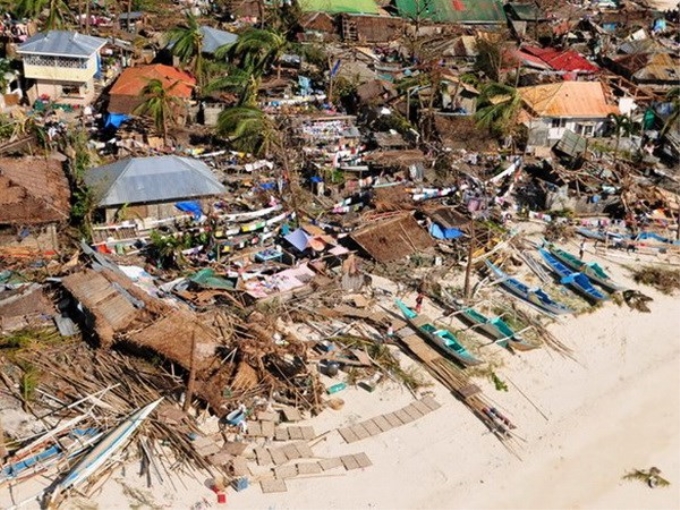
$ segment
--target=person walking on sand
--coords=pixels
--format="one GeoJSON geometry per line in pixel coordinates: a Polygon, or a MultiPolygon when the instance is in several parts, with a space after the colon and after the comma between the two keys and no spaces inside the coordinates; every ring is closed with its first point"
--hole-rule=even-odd
{"type": "Polygon", "coordinates": [[[415,309],[417,313],[421,313],[424,296],[422,292],[419,292],[416,298],[416,305],[415,309]]]}
{"type": "Polygon", "coordinates": [[[582,261],[583,260],[585,251],[585,241],[582,241],[579,248],[579,257],[582,261]]]}

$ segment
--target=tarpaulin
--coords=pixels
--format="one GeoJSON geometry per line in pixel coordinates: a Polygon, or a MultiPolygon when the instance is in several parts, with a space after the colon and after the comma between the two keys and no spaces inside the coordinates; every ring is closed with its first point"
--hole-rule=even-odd
{"type": "Polygon", "coordinates": [[[198,202],[192,201],[187,201],[183,202],[179,202],[175,204],[175,207],[179,209],[180,211],[185,212],[191,213],[196,219],[200,218],[203,214],[201,206],[198,202]]]}

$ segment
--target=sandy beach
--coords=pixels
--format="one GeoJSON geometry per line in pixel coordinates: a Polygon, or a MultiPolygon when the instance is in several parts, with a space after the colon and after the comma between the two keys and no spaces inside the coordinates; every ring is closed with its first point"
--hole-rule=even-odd
{"type": "MultiPolygon", "coordinates": [[[[334,429],[401,408],[414,400],[412,395],[402,387],[388,381],[373,393],[351,387],[339,394],[346,404],[340,411],[329,410],[303,424],[312,425],[322,438],[312,444],[315,457],[321,458],[365,452],[373,465],[366,468],[288,480],[286,493],[263,494],[257,485],[238,493],[229,491],[227,508],[308,509],[544,509],[680,509],[680,356],[678,299],[644,287],[637,287],[615,263],[599,260],[616,278],[654,298],[649,315],[611,302],[591,313],[564,319],[550,326],[551,331],[574,350],[574,360],[544,348],[514,356],[494,345],[484,352],[499,365],[495,372],[509,385],[509,392],[498,392],[486,378],[474,379],[491,401],[518,425],[510,451],[437,382],[424,391],[431,392],[443,407],[413,422],[352,444],[346,444],[334,429]],[[672,486],[653,490],[641,483],[621,480],[626,471],[657,466],[672,486]]],[[[178,477],[147,489],[138,475],[138,467],[134,464],[115,472],[89,500],[74,497],[63,508],[219,508],[205,474],[178,477]]],[[[426,305],[426,313],[436,317],[436,311],[426,305]]],[[[27,494],[15,494],[15,502],[25,498],[27,494]]],[[[9,501],[7,492],[2,492],[0,501],[9,501]]],[[[415,364],[402,354],[403,364],[415,364]]],[[[30,503],[21,508],[36,508],[30,503]]]]}
{"type": "MultiPolygon", "coordinates": [[[[610,302],[595,312],[567,319],[551,326],[551,331],[574,350],[576,361],[545,349],[513,356],[494,346],[503,362],[497,373],[511,385],[508,392],[497,392],[486,379],[476,380],[489,398],[512,417],[520,437],[511,454],[468,410],[437,383],[429,389],[444,406],[414,423],[347,446],[335,431],[313,447],[318,457],[365,452],[374,464],[370,467],[340,474],[289,480],[287,493],[262,494],[256,486],[244,492],[228,494],[230,508],[308,509],[405,508],[553,509],[562,508],[623,509],[672,509],[680,507],[680,344],[677,333],[680,323],[677,297],[664,296],[650,288],[636,288],[654,298],[649,315],[610,302]],[[653,490],[640,483],[621,480],[627,470],[653,467],[659,467],[672,486],[653,490]]],[[[341,394],[347,405],[339,412],[328,411],[308,422],[320,433],[398,408],[413,400],[407,391],[390,383],[372,394],[352,387],[341,394]]],[[[193,480],[181,495],[166,488],[154,488],[155,499],[167,508],[188,508],[204,499],[214,503],[214,494],[193,480]]],[[[120,508],[122,495],[118,484],[108,484],[95,500],[99,508],[120,508]]],[[[622,282],[636,287],[614,263],[599,261],[622,282]]],[[[133,470],[129,470],[126,484],[137,484],[133,470]]]]}

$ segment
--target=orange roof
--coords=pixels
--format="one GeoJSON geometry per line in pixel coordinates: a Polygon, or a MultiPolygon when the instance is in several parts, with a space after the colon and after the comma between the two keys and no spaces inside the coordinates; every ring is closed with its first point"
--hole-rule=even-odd
{"type": "Polygon", "coordinates": [[[110,91],[110,95],[116,95],[139,96],[144,88],[150,80],[157,79],[163,83],[164,88],[171,88],[177,81],[177,84],[169,91],[171,95],[183,98],[190,98],[193,90],[196,85],[196,81],[194,77],[187,73],[173,67],[160,64],[135,67],[125,69],[118,78],[110,91]]]}
{"type": "Polygon", "coordinates": [[[600,82],[565,81],[557,83],[520,88],[519,92],[526,106],[536,115],[540,117],[569,118],[604,118],[611,113],[619,114],[618,107],[607,104],[603,88],[600,82]]]}

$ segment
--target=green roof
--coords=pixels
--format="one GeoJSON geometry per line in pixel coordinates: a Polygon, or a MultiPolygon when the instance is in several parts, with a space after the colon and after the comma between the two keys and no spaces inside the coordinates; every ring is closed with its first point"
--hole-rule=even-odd
{"type": "Polygon", "coordinates": [[[420,17],[443,23],[474,23],[487,24],[506,23],[506,17],[500,0],[431,0],[427,1],[417,0],[396,0],[397,9],[402,17],[414,19],[420,12],[420,17]]]}
{"type": "Polygon", "coordinates": [[[372,0],[298,0],[302,11],[309,12],[319,11],[333,14],[340,13],[367,14],[379,14],[378,5],[372,0]]]}

